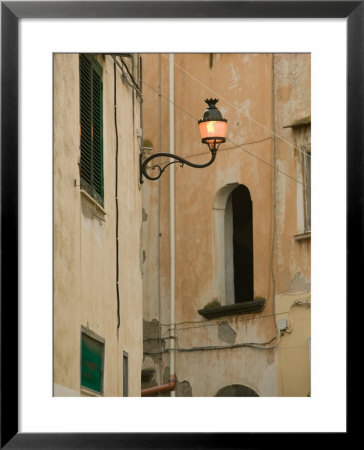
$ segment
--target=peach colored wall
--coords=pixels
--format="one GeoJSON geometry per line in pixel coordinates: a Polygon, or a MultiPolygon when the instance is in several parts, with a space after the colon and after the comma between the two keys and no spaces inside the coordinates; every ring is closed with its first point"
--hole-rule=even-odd
{"type": "MultiPolygon", "coordinates": [[[[236,332],[236,343],[262,343],[270,341],[276,335],[274,314],[271,256],[273,230],[275,234],[273,265],[276,292],[282,293],[289,292],[298,285],[309,289],[309,242],[295,242],[292,237],[297,234],[297,182],[280,173],[276,176],[276,221],[274,227],[273,214],[273,173],[274,143],[278,167],[293,178],[297,177],[297,156],[283,140],[273,139],[272,129],[293,144],[291,130],[281,128],[310,113],[310,55],[275,55],[275,61],[271,54],[214,54],[212,60],[209,54],[175,54],[175,136],[175,153],[196,163],[206,162],[209,158],[208,148],[200,142],[197,120],[201,118],[205,107],[204,98],[219,97],[218,107],[228,122],[228,141],[220,147],[214,165],[204,169],[175,166],[176,280],[175,319],[177,326],[178,348],[187,348],[214,345],[226,345],[219,337],[217,331],[220,323],[226,320],[236,332]],[[196,312],[214,298],[214,230],[213,207],[217,192],[230,183],[239,183],[248,187],[253,204],[254,295],[267,298],[265,310],[259,314],[242,315],[207,321],[196,312]]],[[[252,348],[239,348],[229,350],[176,352],[176,373],[179,381],[187,380],[191,385],[193,395],[215,395],[220,388],[230,384],[246,384],[261,395],[270,396],[278,395],[278,364],[277,349],[259,350],[252,348]]],[[[143,278],[144,314],[145,321],[156,319],[161,322],[160,331],[168,346],[169,296],[169,168],[158,182],[146,180],[143,186],[143,207],[147,218],[143,223],[143,278]],[[160,272],[160,286],[155,282],[160,272]]],[[[169,105],[165,98],[169,96],[168,55],[143,55],[143,126],[144,138],[152,143],[155,151],[168,152],[169,131],[168,116],[169,105]],[[159,134],[158,60],[161,64],[161,105],[160,118],[161,140],[159,134]]],[[[153,356],[159,384],[162,380],[157,358],[153,356]]],[[[166,354],[163,359],[162,371],[170,364],[166,354]]]]}

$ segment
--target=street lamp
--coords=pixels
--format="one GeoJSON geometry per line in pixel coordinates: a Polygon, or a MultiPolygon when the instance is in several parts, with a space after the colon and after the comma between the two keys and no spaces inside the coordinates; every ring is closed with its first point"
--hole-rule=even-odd
{"type": "Polygon", "coordinates": [[[184,164],[196,168],[203,168],[212,164],[215,160],[217,151],[221,143],[225,142],[227,124],[227,120],[222,118],[221,112],[219,110],[216,106],[218,99],[211,99],[213,98],[204,100],[208,104],[208,108],[205,111],[202,119],[198,121],[202,142],[208,145],[211,152],[211,158],[206,164],[195,164],[186,160],[179,156],[168,153],[155,153],[142,161],[142,154],[140,154],[140,183],[143,184],[143,175],[150,180],[155,180],[159,179],[166,168],[170,165],[179,162],[182,168],[184,164]],[[171,161],[163,166],[156,164],[150,167],[148,165],[153,159],[164,156],[175,159],[175,161],[171,161]],[[147,173],[147,169],[153,170],[157,169],[157,175],[152,176],[147,173]]]}

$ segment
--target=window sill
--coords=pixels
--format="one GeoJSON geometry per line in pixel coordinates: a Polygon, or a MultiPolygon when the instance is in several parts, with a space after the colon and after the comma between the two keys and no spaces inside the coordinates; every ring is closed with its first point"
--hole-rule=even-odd
{"type": "Polygon", "coordinates": [[[84,189],[80,189],[80,191],[81,195],[91,203],[103,216],[107,215],[107,214],[104,208],[86,191],[84,189]]]}
{"type": "Polygon", "coordinates": [[[207,319],[212,319],[226,316],[242,314],[248,314],[261,312],[264,308],[265,304],[265,299],[260,299],[262,300],[257,300],[245,302],[238,303],[230,305],[226,305],[213,308],[206,309],[202,309],[198,310],[198,313],[207,319]]]}
{"type": "Polygon", "coordinates": [[[295,241],[296,240],[299,240],[310,239],[311,237],[311,231],[307,232],[298,234],[293,237],[295,241]]]}
{"type": "Polygon", "coordinates": [[[80,393],[83,394],[85,395],[83,396],[99,397],[103,397],[103,394],[92,390],[92,389],[82,386],[80,388],[80,393]]]}

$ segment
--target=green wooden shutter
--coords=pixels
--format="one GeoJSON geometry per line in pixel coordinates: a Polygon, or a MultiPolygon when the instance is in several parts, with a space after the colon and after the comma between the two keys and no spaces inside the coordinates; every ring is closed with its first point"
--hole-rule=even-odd
{"type": "Polygon", "coordinates": [[[80,147],[81,153],[80,164],[81,186],[85,190],[103,206],[103,150],[102,133],[103,129],[102,125],[102,68],[92,56],[80,54],[80,122],[81,128],[80,147]]]}
{"type": "Polygon", "coordinates": [[[81,385],[94,391],[102,393],[103,371],[103,360],[104,344],[92,338],[84,333],[82,333],[81,356],[81,385]]]}
{"type": "Polygon", "coordinates": [[[93,123],[93,186],[99,197],[103,200],[103,162],[102,139],[102,84],[101,77],[97,71],[93,69],[92,77],[93,81],[92,87],[93,91],[93,107],[92,111],[93,123]]]}
{"type": "Polygon", "coordinates": [[[92,119],[91,108],[92,101],[91,90],[91,62],[84,56],[80,54],[80,105],[81,135],[80,139],[81,153],[81,177],[91,188],[92,182],[92,153],[91,130],[92,119]]]}

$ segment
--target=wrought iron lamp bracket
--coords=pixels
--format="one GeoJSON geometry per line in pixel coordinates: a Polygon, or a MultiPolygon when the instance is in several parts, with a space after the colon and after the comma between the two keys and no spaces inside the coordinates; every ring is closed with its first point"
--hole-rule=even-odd
{"type": "Polygon", "coordinates": [[[143,161],[143,156],[140,152],[139,158],[140,166],[140,184],[144,183],[143,176],[150,180],[158,180],[161,176],[167,167],[172,164],[179,163],[182,168],[185,165],[196,168],[204,168],[210,165],[214,162],[219,145],[222,143],[221,138],[219,140],[210,138],[208,145],[210,149],[211,153],[211,159],[207,163],[201,164],[196,164],[189,161],[177,155],[172,154],[168,153],[157,153],[150,156],[143,161]],[[167,157],[175,159],[175,161],[171,161],[163,166],[156,164],[152,166],[147,166],[151,161],[160,157],[167,157]],[[147,173],[147,170],[158,170],[157,174],[153,176],[147,173]]]}

